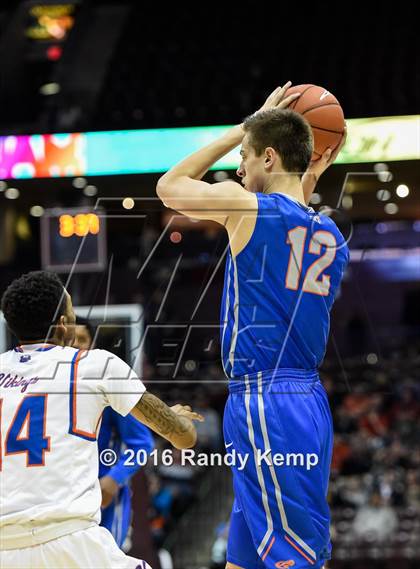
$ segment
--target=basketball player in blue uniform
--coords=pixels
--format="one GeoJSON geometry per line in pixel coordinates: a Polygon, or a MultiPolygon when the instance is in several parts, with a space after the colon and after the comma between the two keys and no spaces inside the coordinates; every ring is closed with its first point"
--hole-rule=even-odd
{"type": "Polygon", "coordinates": [[[141,450],[144,454],[143,458],[145,461],[154,448],[154,442],[150,430],[130,416],[122,417],[109,408],[104,411],[98,441],[98,447],[99,455],[105,449],[111,449],[115,452],[118,459],[115,465],[109,467],[100,461],[99,468],[99,477],[102,493],[102,502],[101,521],[100,525],[108,529],[112,534],[119,547],[122,547],[127,536],[132,517],[130,480],[140,468],[136,460],[137,452],[141,450]],[[130,454],[126,454],[122,451],[126,448],[130,449],[130,454]],[[134,459],[130,460],[132,453],[134,451],[134,459]]]}
{"type": "MultiPolygon", "coordinates": [[[[103,413],[98,439],[98,451],[100,458],[102,452],[107,449],[112,449],[115,453],[117,460],[115,464],[109,466],[100,460],[99,465],[99,479],[102,495],[101,520],[100,524],[111,532],[118,546],[122,548],[127,536],[130,526],[132,517],[130,480],[141,467],[136,460],[128,460],[131,456],[124,453],[125,448],[134,452],[134,457],[141,450],[146,458],[154,448],[154,442],[151,430],[130,415],[123,417],[114,411],[111,407],[107,407],[103,413]]],[[[73,347],[86,350],[93,349],[94,330],[88,319],[78,316],[73,347]]]]}
{"type": "Polygon", "coordinates": [[[321,568],[330,556],[329,510],[326,498],[332,449],[333,428],[327,397],[316,370],[324,356],[329,329],[329,313],[340,284],[349,256],[345,240],[332,220],[307,206],[319,175],[336,159],[339,148],[332,153],[329,148],[316,163],[310,163],[313,144],[311,129],[305,118],[286,108],[299,94],[285,97],[290,82],[272,93],[260,110],[217,140],[176,165],[158,181],[157,193],[165,205],[193,218],[214,220],[225,226],[229,237],[221,315],[222,363],[229,382],[230,394],[225,408],[224,433],[226,449],[249,457],[244,469],[239,462],[232,469],[235,496],[227,552],[227,569],[284,568],[321,568]],[[231,181],[209,184],[200,180],[214,163],[241,143],[241,164],[237,172],[243,185],[231,181]]]}

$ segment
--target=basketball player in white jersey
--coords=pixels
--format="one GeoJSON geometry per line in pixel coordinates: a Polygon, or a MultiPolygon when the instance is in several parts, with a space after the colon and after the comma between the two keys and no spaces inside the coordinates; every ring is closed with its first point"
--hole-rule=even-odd
{"type": "Polygon", "coordinates": [[[52,273],[38,271],[27,274],[12,282],[2,297],[2,309],[9,328],[19,340],[19,347],[0,355],[0,568],[5,569],[51,568],[58,569],[94,568],[125,569],[151,569],[146,562],[127,556],[119,549],[110,533],[99,525],[101,494],[98,478],[98,455],[96,438],[104,408],[109,405],[123,416],[130,413],[179,449],[193,447],[197,439],[193,420],[203,420],[187,406],[177,405],[171,408],[149,392],[131,368],[115,355],[105,350],[82,351],[72,348],[75,320],[71,299],[58,277],[52,273]]]}

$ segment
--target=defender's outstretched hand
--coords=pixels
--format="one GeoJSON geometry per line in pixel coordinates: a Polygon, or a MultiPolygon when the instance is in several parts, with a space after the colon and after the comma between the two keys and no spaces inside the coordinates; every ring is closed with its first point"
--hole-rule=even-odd
{"type": "Polygon", "coordinates": [[[289,81],[283,86],[279,86],[271,93],[262,106],[258,111],[263,111],[275,108],[282,109],[286,108],[295,100],[300,97],[300,93],[295,93],[285,98],[286,91],[291,87],[292,83],[289,81]]]}
{"type": "Polygon", "coordinates": [[[187,405],[177,404],[173,406],[171,406],[172,411],[174,411],[177,415],[185,417],[191,420],[191,421],[195,421],[204,422],[204,417],[198,413],[193,411],[191,407],[187,405]]]}
{"type": "Polygon", "coordinates": [[[146,391],[134,407],[131,412],[135,418],[146,425],[158,434],[169,441],[177,449],[191,448],[196,444],[197,434],[193,421],[204,421],[204,419],[200,414],[193,412],[190,406],[178,404],[170,407],[156,396],[146,391]]]}

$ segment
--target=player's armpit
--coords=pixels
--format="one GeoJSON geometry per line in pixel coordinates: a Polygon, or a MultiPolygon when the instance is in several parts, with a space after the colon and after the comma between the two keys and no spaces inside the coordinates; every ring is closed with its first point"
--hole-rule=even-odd
{"type": "Polygon", "coordinates": [[[190,178],[186,176],[178,176],[173,178],[163,177],[159,180],[156,191],[163,203],[168,207],[193,218],[212,220],[226,226],[228,219],[232,216],[236,217],[257,210],[256,197],[247,191],[239,184],[232,181],[228,181],[212,184],[190,178]]]}
{"type": "Polygon", "coordinates": [[[195,445],[197,437],[197,433],[192,421],[195,420],[203,421],[202,416],[193,412],[189,406],[176,405],[172,408],[167,405],[157,397],[146,391],[131,412],[135,418],[169,441],[174,447],[179,449],[190,448],[195,445]]]}

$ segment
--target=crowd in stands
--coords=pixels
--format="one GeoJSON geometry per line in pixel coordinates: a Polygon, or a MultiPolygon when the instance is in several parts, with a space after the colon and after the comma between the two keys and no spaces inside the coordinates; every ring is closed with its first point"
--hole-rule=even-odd
{"type": "Polygon", "coordinates": [[[414,343],[400,350],[394,350],[380,358],[375,365],[369,365],[365,359],[355,358],[345,361],[347,389],[335,381],[340,372],[325,364],[324,384],[329,394],[334,419],[335,441],[330,486],[330,503],[333,513],[332,535],[338,557],[345,559],[356,551],[367,551],[366,555],[378,556],[378,543],[382,546],[382,555],[389,557],[401,556],[406,559],[420,558],[420,550],[417,537],[420,529],[420,360],[418,344],[414,343]]]}

